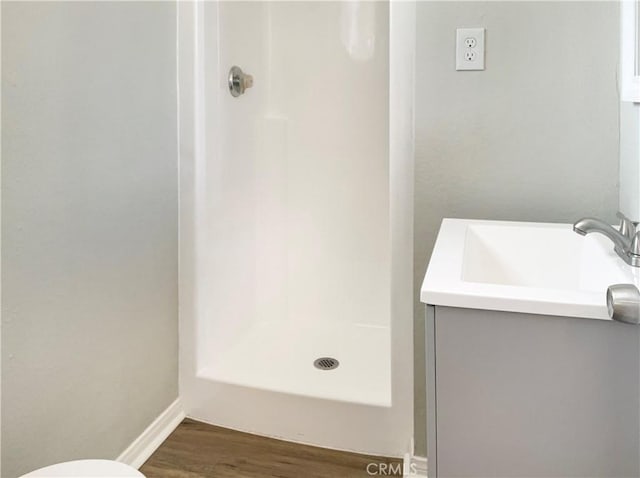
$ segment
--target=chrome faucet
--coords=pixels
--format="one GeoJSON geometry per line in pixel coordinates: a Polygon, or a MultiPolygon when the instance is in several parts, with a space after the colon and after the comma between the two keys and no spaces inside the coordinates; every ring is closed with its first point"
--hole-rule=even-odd
{"type": "Polygon", "coordinates": [[[601,220],[589,217],[578,220],[573,226],[573,230],[579,234],[584,235],[591,233],[599,233],[604,235],[610,239],[614,244],[614,251],[628,264],[635,267],[640,267],[640,228],[638,228],[638,223],[633,222],[620,213],[616,216],[622,220],[618,230],[601,220]]]}

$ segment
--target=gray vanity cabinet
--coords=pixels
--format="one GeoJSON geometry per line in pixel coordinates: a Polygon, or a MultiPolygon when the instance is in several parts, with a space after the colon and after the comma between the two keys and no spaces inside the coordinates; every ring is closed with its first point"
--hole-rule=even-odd
{"type": "Polygon", "coordinates": [[[433,306],[427,306],[427,396],[428,462],[430,478],[469,477],[635,477],[640,476],[639,327],[610,321],[534,315],[433,306]]]}

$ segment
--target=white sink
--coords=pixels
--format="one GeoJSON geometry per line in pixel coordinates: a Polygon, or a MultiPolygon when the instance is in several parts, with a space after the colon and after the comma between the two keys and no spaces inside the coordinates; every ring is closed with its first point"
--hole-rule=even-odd
{"type": "Polygon", "coordinates": [[[613,251],[613,244],[606,238],[597,234],[583,236],[577,235],[569,224],[554,224],[444,219],[421,290],[421,302],[436,305],[552,315],[608,319],[605,296],[608,285],[619,283],[633,283],[640,286],[640,271],[627,265],[613,251]]]}

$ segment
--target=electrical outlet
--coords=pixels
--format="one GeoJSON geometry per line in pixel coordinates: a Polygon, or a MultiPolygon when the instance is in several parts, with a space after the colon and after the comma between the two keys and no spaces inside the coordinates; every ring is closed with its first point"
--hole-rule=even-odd
{"type": "Polygon", "coordinates": [[[467,70],[485,70],[485,28],[460,28],[456,30],[456,70],[462,71],[467,70]]]}

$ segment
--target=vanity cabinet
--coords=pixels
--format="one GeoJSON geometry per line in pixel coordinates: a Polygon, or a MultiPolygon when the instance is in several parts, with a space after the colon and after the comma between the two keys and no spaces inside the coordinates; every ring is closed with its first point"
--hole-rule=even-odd
{"type": "Polygon", "coordinates": [[[445,307],[428,305],[426,317],[428,466],[430,478],[469,477],[640,477],[639,327],[610,321],[445,307]]]}

